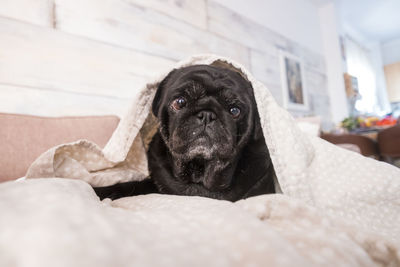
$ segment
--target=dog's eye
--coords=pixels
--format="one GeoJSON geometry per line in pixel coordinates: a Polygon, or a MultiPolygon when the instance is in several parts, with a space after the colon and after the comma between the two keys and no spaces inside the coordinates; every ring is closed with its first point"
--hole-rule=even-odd
{"type": "Polygon", "coordinates": [[[240,109],[237,107],[231,107],[230,110],[231,115],[236,118],[237,117],[240,115],[240,109]]]}
{"type": "Polygon", "coordinates": [[[186,99],[183,97],[179,97],[173,101],[171,105],[172,108],[176,110],[179,110],[186,106],[186,99]]]}

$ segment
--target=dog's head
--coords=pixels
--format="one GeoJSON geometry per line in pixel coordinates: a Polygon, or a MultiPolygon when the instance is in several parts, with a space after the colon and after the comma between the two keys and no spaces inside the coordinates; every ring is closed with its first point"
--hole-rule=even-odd
{"type": "Polygon", "coordinates": [[[248,142],[260,135],[259,120],[251,84],[238,73],[228,69],[206,65],[195,65],[172,71],[160,84],[153,102],[152,111],[160,122],[160,133],[162,138],[173,158],[174,163],[173,170],[174,176],[186,183],[199,184],[208,190],[213,191],[222,190],[230,186],[234,170],[241,152],[248,142]]]}

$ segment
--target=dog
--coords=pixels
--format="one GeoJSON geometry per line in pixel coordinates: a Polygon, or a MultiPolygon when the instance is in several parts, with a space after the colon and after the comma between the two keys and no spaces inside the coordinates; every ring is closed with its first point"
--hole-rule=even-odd
{"type": "Polygon", "coordinates": [[[239,72],[225,68],[207,65],[196,65],[173,70],[160,83],[152,104],[152,111],[159,122],[159,127],[150,144],[147,153],[150,178],[140,182],[129,182],[107,187],[95,188],[96,193],[102,198],[108,197],[112,199],[139,194],[156,193],[207,197],[217,199],[233,201],[261,194],[275,193],[274,180],[275,173],[263,135],[258,112],[252,86],[239,72]]]}

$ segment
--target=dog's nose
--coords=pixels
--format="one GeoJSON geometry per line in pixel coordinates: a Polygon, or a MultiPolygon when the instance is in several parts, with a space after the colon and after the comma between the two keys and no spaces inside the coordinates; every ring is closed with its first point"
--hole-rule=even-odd
{"type": "Polygon", "coordinates": [[[203,123],[207,124],[215,120],[216,118],[216,114],[214,112],[210,111],[205,111],[206,110],[202,111],[201,110],[198,114],[197,112],[197,118],[199,118],[203,123]]]}

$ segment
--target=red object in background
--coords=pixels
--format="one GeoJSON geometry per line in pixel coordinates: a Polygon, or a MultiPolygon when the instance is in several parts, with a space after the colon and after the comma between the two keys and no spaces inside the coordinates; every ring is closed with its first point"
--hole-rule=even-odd
{"type": "Polygon", "coordinates": [[[388,116],[380,120],[375,124],[378,126],[391,126],[396,125],[397,120],[393,117],[392,116],[388,116]]]}

